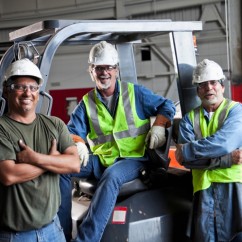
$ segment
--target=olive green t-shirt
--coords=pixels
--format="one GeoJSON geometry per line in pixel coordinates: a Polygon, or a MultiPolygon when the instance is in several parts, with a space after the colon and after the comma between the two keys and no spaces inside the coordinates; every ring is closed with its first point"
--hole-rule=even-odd
{"type": "MultiPolygon", "coordinates": [[[[9,186],[5,186],[0,182],[0,230],[4,230],[25,231],[39,228],[51,222],[51,221],[56,214],[60,204],[59,175],[51,172],[46,172],[39,177],[29,181],[9,186]]],[[[20,150],[18,142],[21,139],[31,148],[35,151],[44,154],[48,154],[51,147],[51,141],[55,138],[57,141],[57,148],[60,153],[63,153],[66,149],[74,144],[63,121],[56,117],[44,116],[46,115],[38,114],[33,123],[29,124],[24,124],[13,120],[4,115],[0,119],[0,162],[3,160],[16,160],[16,153],[20,150]]]]}

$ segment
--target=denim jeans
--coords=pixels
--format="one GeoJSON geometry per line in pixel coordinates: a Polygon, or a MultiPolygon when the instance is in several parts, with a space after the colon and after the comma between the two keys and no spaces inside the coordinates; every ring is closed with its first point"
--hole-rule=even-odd
{"type": "Polygon", "coordinates": [[[67,242],[71,241],[72,235],[72,221],[71,217],[72,197],[72,190],[71,175],[69,174],[63,175],[65,174],[61,174],[60,177],[60,184],[61,200],[61,204],[59,209],[58,214],[60,221],[60,223],[64,231],[65,237],[67,242]]]}
{"type": "MultiPolygon", "coordinates": [[[[104,168],[99,161],[98,156],[91,155],[89,159],[88,165],[86,167],[82,167],[80,173],[69,176],[67,177],[71,179],[71,176],[78,177],[85,177],[94,176],[98,181],[98,186],[96,191],[93,197],[87,214],[82,223],[78,229],[78,233],[77,238],[73,241],[79,242],[83,241],[88,242],[97,242],[101,240],[102,235],[110,217],[116,202],[117,197],[119,193],[120,188],[123,184],[132,180],[138,177],[140,173],[140,171],[145,165],[147,159],[142,157],[139,159],[129,158],[118,160],[111,166],[107,168],[104,168]]],[[[69,201],[65,201],[71,193],[66,194],[66,190],[62,197],[62,208],[64,207],[68,212],[71,209],[66,207],[69,206],[69,201]]],[[[70,213],[63,213],[59,211],[59,214],[66,217],[60,218],[63,220],[67,220],[71,217],[70,213]]],[[[60,178],[63,180],[59,183],[66,185],[67,183],[66,179],[60,178]]]]}
{"type": "Polygon", "coordinates": [[[0,242],[51,242],[64,242],[66,241],[64,235],[63,230],[60,224],[58,216],[55,216],[51,223],[39,229],[32,230],[23,232],[8,232],[0,231],[0,242]]]}
{"type": "Polygon", "coordinates": [[[242,220],[241,222],[242,214],[242,183],[212,183],[210,187],[204,190],[196,192],[194,195],[193,210],[192,237],[192,241],[201,242],[215,242],[240,241],[241,236],[238,232],[242,232],[242,220]]]}

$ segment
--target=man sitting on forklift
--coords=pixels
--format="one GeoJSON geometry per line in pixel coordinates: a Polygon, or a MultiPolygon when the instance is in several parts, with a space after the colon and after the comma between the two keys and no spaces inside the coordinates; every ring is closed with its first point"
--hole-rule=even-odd
{"type": "Polygon", "coordinates": [[[92,79],[96,83],[96,88],[86,94],[71,115],[68,125],[69,130],[73,137],[80,137],[83,139],[75,139],[77,147],[79,152],[81,164],[81,169],[80,173],[61,177],[60,184],[62,195],[62,203],[59,212],[60,219],[65,231],[67,239],[70,238],[71,228],[71,177],[77,177],[86,178],[94,176],[98,181],[98,185],[92,200],[87,214],[79,228],[77,237],[75,241],[96,242],[100,241],[105,228],[115,205],[120,188],[123,184],[137,178],[140,174],[141,169],[145,167],[148,162],[148,157],[146,153],[146,145],[151,149],[155,149],[166,143],[165,129],[171,125],[175,112],[175,107],[172,101],[156,94],[144,87],[139,85],[118,80],[118,54],[114,46],[104,40],[92,47],[89,56],[89,72],[92,79]],[[157,116],[153,125],[150,129],[150,117],[157,116]]]}

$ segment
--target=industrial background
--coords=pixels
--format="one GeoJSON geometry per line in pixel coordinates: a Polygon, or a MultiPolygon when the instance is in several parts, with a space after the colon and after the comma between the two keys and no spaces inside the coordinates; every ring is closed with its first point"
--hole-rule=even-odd
{"type": "MultiPolygon", "coordinates": [[[[242,101],[242,94],[241,79],[242,75],[241,52],[241,0],[228,0],[224,1],[214,0],[106,0],[99,1],[95,0],[60,0],[56,1],[38,0],[0,0],[0,58],[3,56],[5,51],[13,44],[9,39],[9,33],[18,29],[35,23],[43,20],[62,19],[85,20],[113,20],[117,19],[121,20],[125,19],[129,20],[146,20],[157,19],[167,21],[202,21],[203,25],[203,30],[198,32],[194,32],[194,47],[196,51],[197,62],[207,58],[218,62],[222,67],[228,79],[227,86],[227,95],[238,101],[242,101]]],[[[52,64],[50,76],[46,87],[47,91],[53,96],[54,100],[52,114],[59,116],[66,122],[68,121],[68,116],[84,93],[94,86],[87,71],[88,67],[88,54],[91,46],[74,46],[62,47],[55,56],[52,64]]],[[[177,91],[175,67],[173,66],[172,55],[170,49],[168,35],[156,37],[147,39],[136,45],[134,50],[137,72],[137,78],[139,83],[146,86],[155,92],[173,100],[175,103],[179,101],[177,91]]]]}

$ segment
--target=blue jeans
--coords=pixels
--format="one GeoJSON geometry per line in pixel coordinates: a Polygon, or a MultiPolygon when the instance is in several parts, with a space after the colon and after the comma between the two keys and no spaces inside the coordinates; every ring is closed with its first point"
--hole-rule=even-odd
{"type": "Polygon", "coordinates": [[[58,214],[60,221],[60,223],[64,231],[65,237],[67,242],[71,241],[72,235],[72,221],[71,217],[72,197],[72,190],[71,175],[68,174],[66,175],[61,174],[60,177],[60,184],[61,200],[61,204],[59,209],[58,214]],[[67,218],[66,214],[67,216],[68,214],[68,220],[67,218]],[[69,217],[70,215],[70,219],[69,217]]]}
{"type": "Polygon", "coordinates": [[[45,242],[66,242],[64,235],[63,230],[60,224],[58,216],[55,216],[51,223],[39,229],[32,230],[23,232],[10,232],[0,231],[0,242],[40,242],[38,241],[45,242]]]}
{"type": "Polygon", "coordinates": [[[242,183],[212,183],[210,187],[204,190],[196,192],[194,195],[193,208],[193,216],[192,229],[191,233],[192,241],[201,242],[210,242],[233,241],[240,241],[242,229],[242,183]]]}
{"type": "MultiPolygon", "coordinates": [[[[97,242],[101,240],[102,235],[110,217],[116,202],[117,197],[119,193],[120,188],[123,184],[132,180],[138,177],[140,173],[140,171],[145,165],[147,159],[145,158],[136,159],[132,158],[121,159],[116,161],[111,167],[105,168],[101,165],[97,156],[92,155],[89,159],[88,165],[86,167],[82,167],[80,173],[76,174],[72,174],[69,178],[72,176],[85,178],[93,176],[98,180],[98,186],[96,191],[93,197],[87,214],[82,223],[78,229],[78,237],[73,241],[79,242],[83,241],[88,242],[97,242]]],[[[65,192],[62,197],[62,206],[60,207],[65,207],[69,212],[71,210],[65,206],[65,204],[69,205],[69,201],[65,201],[65,199],[69,199],[65,192]]],[[[71,215],[70,213],[63,214],[66,217],[61,219],[66,220],[70,219],[71,215]]],[[[64,183],[62,181],[60,184],[64,183]]]]}

